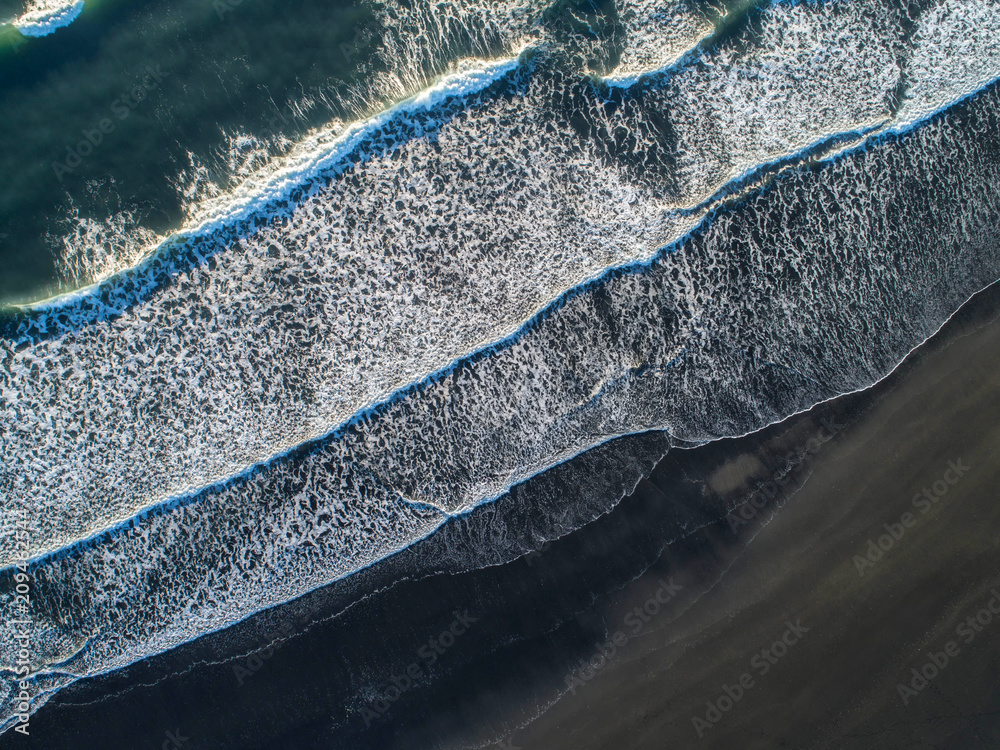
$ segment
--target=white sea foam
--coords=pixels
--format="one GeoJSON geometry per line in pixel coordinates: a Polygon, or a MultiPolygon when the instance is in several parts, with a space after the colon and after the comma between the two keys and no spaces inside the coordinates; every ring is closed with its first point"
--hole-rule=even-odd
{"type": "Polygon", "coordinates": [[[605,79],[612,85],[625,87],[635,84],[643,75],[670,68],[715,30],[715,24],[703,12],[684,0],[673,0],[666,2],[659,0],[639,0],[627,4],[621,10],[621,20],[627,39],[617,66],[605,79]]]}
{"type": "Polygon", "coordinates": [[[188,223],[178,234],[188,238],[212,233],[257,213],[269,206],[287,200],[291,192],[302,187],[323,172],[340,163],[356,149],[361,140],[373,131],[384,127],[397,117],[411,115],[419,111],[430,112],[446,98],[466,96],[485,88],[512,70],[518,64],[517,57],[481,63],[481,67],[467,66],[465,71],[445,76],[432,87],[369,120],[352,125],[330,141],[330,132],[323,132],[297,145],[291,154],[271,165],[266,172],[248,177],[236,192],[208,200],[201,204],[188,223]]]}
{"type": "MultiPolygon", "coordinates": [[[[185,208],[185,221],[166,237],[159,237],[146,243],[138,256],[147,258],[178,238],[207,233],[283,198],[283,183],[289,178],[310,179],[309,169],[333,154],[353,132],[380,128],[385,120],[411,106],[432,106],[434,96],[460,94],[462,86],[475,87],[483,75],[498,74],[530,44],[540,41],[539,14],[546,5],[535,0],[510,0],[466,3],[446,7],[426,1],[409,4],[371,0],[381,28],[377,61],[387,69],[374,68],[348,85],[306,93],[287,108],[289,116],[303,113],[332,98],[338,109],[354,113],[348,133],[339,119],[309,133],[297,143],[291,143],[280,133],[265,141],[236,132],[228,134],[229,150],[222,172],[225,189],[211,182],[204,164],[197,159],[173,179],[185,208]],[[466,38],[464,44],[485,57],[454,59],[455,36],[466,38]],[[385,102],[400,103],[386,111],[385,102]],[[424,102],[414,103],[422,95],[424,102]]],[[[78,299],[104,277],[81,278],[76,289],[25,307],[51,306],[78,299]]],[[[116,234],[116,217],[112,216],[102,223],[91,219],[91,232],[116,234]]],[[[136,262],[131,245],[124,255],[108,258],[108,265],[124,268],[136,262]]],[[[77,250],[74,238],[54,237],[54,246],[70,244],[77,250]]],[[[76,251],[63,259],[62,266],[74,266],[76,251]]],[[[67,221],[73,221],[71,205],[67,221]]]]}
{"type": "Polygon", "coordinates": [[[133,266],[140,260],[148,247],[156,243],[159,239],[155,233],[143,227],[131,212],[120,212],[106,221],[101,222],[79,216],[75,211],[58,233],[54,234],[51,239],[63,246],[58,256],[56,271],[61,284],[80,287],[92,282],[99,282],[133,266]]]}
{"type": "Polygon", "coordinates": [[[58,29],[70,25],[84,9],[84,0],[29,0],[26,11],[11,23],[25,36],[36,37],[46,36],[53,33],[58,29]]]}
{"type": "MultiPolygon", "coordinates": [[[[30,308],[41,331],[68,326],[66,334],[5,355],[0,406],[12,426],[8,440],[20,507],[48,507],[35,545],[42,555],[128,518],[141,509],[221,480],[328,431],[397,390],[517,330],[530,316],[560,295],[610,268],[644,260],[694,226],[702,214],[673,210],[701,202],[749,169],[809,147],[820,133],[851,132],[883,117],[899,78],[889,50],[894,42],[892,19],[838,4],[774,5],[764,16],[760,41],[739,52],[727,46],[705,53],[648,95],[651,105],[670,111],[677,137],[672,191],[607,165],[554,110],[544,74],[515,96],[476,103],[469,97],[517,71],[517,58],[446,76],[436,86],[365,123],[356,124],[331,140],[319,134],[258,181],[247,180],[235,194],[207,200],[184,234],[200,240],[201,265],[174,267],[169,288],[111,321],[77,329],[75,306],[91,289],[30,308]],[[278,203],[289,204],[285,216],[223,248],[221,230],[278,203]]],[[[590,116],[610,132],[629,123],[595,106],[590,116]]],[[[125,281],[107,288],[114,309],[127,305],[132,291],[125,281]]],[[[636,129],[636,157],[657,139],[636,129]]]]}
{"type": "Polygon", "coordinates": [[[719,50],[700,50],[697,59],[671,79],[660,100],[677,112],[674,122],[678,139],[679,171],[684,197],[694,204],[757,167],[813,146],[835,134],[865,130],[890,119],[890,95],[898,85],[901,70],[893,45],[900,31],[890,12],[858,2],[774,4],[764,9],[758,42],[745,52],[726,45],[719,50]]]}
{"type": "Polygon", "coordinates": [[[932,115],[948,103],[975,92],[1000,77],[1000,4],[986,0],[942,0],[918,16],[912,47],[906,67],[906,89],[892,130],[899,132],[932,115]]]}

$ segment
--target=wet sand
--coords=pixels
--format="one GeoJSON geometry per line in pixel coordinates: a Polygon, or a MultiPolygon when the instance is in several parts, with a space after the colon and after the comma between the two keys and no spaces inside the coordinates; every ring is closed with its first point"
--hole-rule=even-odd
{"type": "MultiPolygon", "coordinates": [[[[997,501],[1000,462],[1000,323],[990,321],[999,296],[994,288],[972,303],[889,379],[867,393],[844,398],[813,411],[848,424],[808,460],[808,477],[777,512],[746,513],[755,523],[767,518],[719,582],[685,611],[653,618],[645,631],[581,687],[509,738],[510,746],[528,748],[975,748],[1000,748],[1000,505],[997,501]]],[[[716,486],[728,489],[775,452],[767,442],[734,454],[714,476],[716,486]]]]}

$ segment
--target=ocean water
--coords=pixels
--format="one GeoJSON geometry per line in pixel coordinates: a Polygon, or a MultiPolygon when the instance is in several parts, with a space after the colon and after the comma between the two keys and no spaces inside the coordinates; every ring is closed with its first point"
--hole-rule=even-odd
{"type": "MultiPolygon", "coordinates": [[[[781,2],[711,7],[688,3],[281,3],[227,0],[224,4],[87,2],[78,18],[45,36],[26,39],[14,27],[0,29],[1,136],[0,295],[9,302],[0,319],[0,426],[4,459],[0,612],[7,623],[20,613],[14,582],[18,526],[30,527],[33,707],[67,684],[148,658],[353,574],[407,548],[549,468],[625,435],[657,430],[663,448],[747,434],[837,395],[872,386],[945,322],[969,297],[1000,277],[1000,87],[1000,12],[993,2],[781,2]]],[[[16,641],[0,643],[0,680],[13,685],[16,641]]],[[[603,510],[588,506],[568,515],[575,527],[603,510]]],[[[8,696],[2,727],[17,723],[8,696]]]]}

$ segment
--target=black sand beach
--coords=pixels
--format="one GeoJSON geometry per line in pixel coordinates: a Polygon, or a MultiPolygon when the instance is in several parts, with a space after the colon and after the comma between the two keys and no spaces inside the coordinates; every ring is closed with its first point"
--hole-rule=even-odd
{"type": "MultiPolygon", "coordinates": [[[[681,616],[653,620],[642,636],[589,682],[513,737],[513,745],[529,748],[702,747],[725,748],[986,748],[1000,745],[1000,698],[996,693],[1000,631],[1000,513],[997,506],[997,369],[1000,326],[988,321],[998,298],[996,288],[975,300],[889,379],[872,390],[818,408],[787,423],[790,430],[828,418],[847,426],[809,461],[807,480],[751,539],[721,581],[681,616]]],[[[732,483],[743,468],[768,460],[777,441],[733,441],[727,461],[707,479],[732,483]]],[[[656,491],[658,471],[639,493],[656,491]]]]}

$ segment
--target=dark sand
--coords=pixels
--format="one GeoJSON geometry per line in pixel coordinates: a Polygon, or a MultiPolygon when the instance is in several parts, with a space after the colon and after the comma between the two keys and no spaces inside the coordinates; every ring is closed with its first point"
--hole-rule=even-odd
{"type": "MultiPolygon", "coordinates": [[[[1000,503],[996,502],[1000,460],[1000,323],[985,324],[1000,297],[994,289],[977,299],[890,378],[872,390],[818,408],[852,423],[810,459],[808,479],[751,541],[718,583],[681,615],[661,614],[590,680],[509,739],[511,747],[536,748],[1000,748],[1000,597],[977,624],[962,624],[990,603],[992,587],[1000,591],[1000,503]],[[786,621],[809,628],[767,671],[750,661],[785,632],[786,621]],[[970,468],[934,505],[913,497],[945,477],[951,460],[970,468]],[[925,686],[910,670],[924,668],[930,651],[939,655],[952,640],[954,655],[925,686]],[[889,550],[869,566],[856,561],[889,528],[899,536],[901,519],[909,511],[901,538],[880,540],[889,550]],[[754,680],[741,696],[735,687],[745,672],[754,680]],[[903,698],[897,684],[923,688],[903,698]],[[725,685],[738,700],[723,699],[725,685]],[[703,719],[701,738],[692,720],[703,719]]],[[[735,483],[743,471],[774,453],[766,443],[735,454],[708,481],[735,483]]]]}

